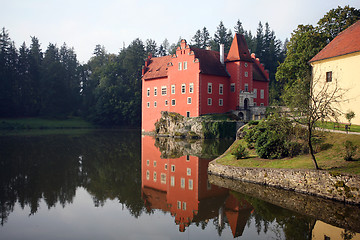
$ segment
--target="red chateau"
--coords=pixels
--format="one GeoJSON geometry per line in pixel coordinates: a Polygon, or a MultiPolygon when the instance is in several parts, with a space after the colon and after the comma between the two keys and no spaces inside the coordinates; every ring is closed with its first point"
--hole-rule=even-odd
{"type": "Polygon", "coordinates": [[[250,54],[246,41],[242,35],[235,34],[230,50],[226,56],[224,52],[224,46],[220,45],[220,52],[196,48],[188,45],[185,40],[182,40],[174,55],[154,58],[149,56],[143,68],[142,87],[142,131],[153,131],[155,122],[161,117],[161,111],[176,112],[187,117],[195,117],[206,114],[232,112],[244,120],[259,119],[264,116],[265,108],[268,104],[269,74],[254,54],[250,54]]]}

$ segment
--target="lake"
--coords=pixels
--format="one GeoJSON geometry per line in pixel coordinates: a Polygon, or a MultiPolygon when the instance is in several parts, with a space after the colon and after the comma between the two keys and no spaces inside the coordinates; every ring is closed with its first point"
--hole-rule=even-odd
{"type": "Polygon", "coordinates": [[[231,140],[197,140],[187,141],[176,139],[162,138],[156,139],[149,136],[141,136],[140,131],[128,130],[97,130],[86,133],[74,131],[62,134],[52,134],[9,136],[0,136],[0,204],[1,212],[0,239],[170,239],[347,239],[360,239],[360,208],[322,199],[289,193],[261,186],[234,182],[207,175],[208,163],[226,150],[232,142],[231,140]]]}

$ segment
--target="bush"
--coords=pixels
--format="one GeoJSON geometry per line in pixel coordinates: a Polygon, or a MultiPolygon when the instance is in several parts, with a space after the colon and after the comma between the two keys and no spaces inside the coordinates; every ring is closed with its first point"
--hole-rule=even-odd
{"type": "Polygon", "coordinates": [[[247,158],[248,156],[248,152],[246,148],[246,147],[241,144],[234,150],[233,149],[232,155],[235,155],[236,159],[247,158]]]}
{"type": "Polygon", "coordinates": [[[354,160],[353,158],[356,154],[356,152],[358,148],[358,146],[353,144],[354,143],[348,140],[344,143],[345,152],[344,153],[344,159],[345,161],[349,161],[354,160]]]}

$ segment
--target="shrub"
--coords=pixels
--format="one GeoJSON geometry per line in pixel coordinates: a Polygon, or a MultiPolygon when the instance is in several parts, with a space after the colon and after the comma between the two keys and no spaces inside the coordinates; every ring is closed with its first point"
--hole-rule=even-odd
{"type": "Polygon", "coordinates": [[[354,143],[348,140],[344,143],[345,152],[344,153],[344,159],[345,161],[349,161],[354,160],[353,158],[355,155],[358,148],[358,146],[353,144],[354,143]]]}
{"type": "Polygon", "coordinates": [[[235,155],[236,159],[239,159],[248,157],[248,152],[246,148],[246,147],[241,144],[234,150],[233,149],[232,155],[235,155]]]}

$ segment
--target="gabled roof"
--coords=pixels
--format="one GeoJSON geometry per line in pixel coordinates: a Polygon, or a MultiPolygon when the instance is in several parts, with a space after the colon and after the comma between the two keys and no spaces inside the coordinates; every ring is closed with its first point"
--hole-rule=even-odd
{"type": "Polygon", "coordinates": [[[259,59],[255,57],[255,54],[253,53],[252,52],[251,56],[253,64],[253,80],[258,81],[269,81],[269,72],[266,70],[265,69],[263,64],[261,64],[259,59]]]}
{"type": "Polygon", "coordinates": [[[213,75],[229,77],[229,75],[226,70],[224,65],[220,63],[220,53],[216,51],[202,49],[191,47],[191,49],[194,53],[195,54],[195,58],[199,59],[200,65],[200,73],[213,75]]]}
{"type": "Polygon", "coordinates": [[[145,80],[157,78],[167,77],[167,75],[168,63],[171,62],[171,56],[164,56],[162,57],[150,58],[146,61],[146,65],[144,66],[144,70],[143,79],[147,79],[145,80]]]}
{"type": "Polygon", "coordinates": [[[248,46],[245,39],[243,35],[239,34],[235,34],[233,41],[228,54],[227,57],[227,61],[236,61],[238,60],[247,61],[251,62],[252,60],[251,56],[249,52],[248,46]]]}
{"type": "Polygon", "coordinates": [[[326,46],[316,55],[308,62],[313,62],[331,58],[348,54],[360,51],[360,21],[358,21],[343,31],[337,36],[326,46]]]}

